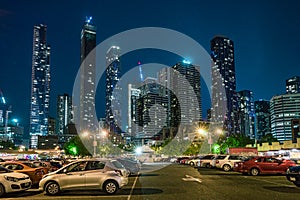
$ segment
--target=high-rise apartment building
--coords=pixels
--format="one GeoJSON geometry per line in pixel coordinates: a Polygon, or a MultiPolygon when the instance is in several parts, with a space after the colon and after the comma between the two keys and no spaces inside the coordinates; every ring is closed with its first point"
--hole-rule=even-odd
{"type": "Polygon", "coordinates": [[[139,127],[138,120],[137,100],[139,97],[141,93],[141,90],[137,88],[132,84],[128,84],[128,132],[131,137],[134,137],[136,134],[137,133],[141,131],[141,127],[139,127]]]}
{"type": "Polygon", "coordinates": [[[299,76],[295,76],[286,80],[286,92],[287,94],[300,93],[300,78],[299,76]]]}
{"type": "Polygon", "coordinates": [[[226,37],[222,36],[215,36],[211,41],[211,57],[213,62],[212,67],[212,95],[211,122],[219,123],[223,123],[226,131],[230,134],[234,133],[239,132],[238,120],[236,114],[237,107],[236,86],[235,70],[234,53],[234,45],[233,41],[226,37]]]}
{"type": "Polygon", "coordinates": [[[270,133],[271,133],[270,118],[270,102],[265,100],[259,100],[254,102],[255,116],[255,122],[256,134],[255,138],[260,141],[262,137],[270,133]]]}
{"type": "Polygon", "coordinates": [[[176,107],[176,109],[180,110],[180,123],[183,125],[189,125],[198,122],[202,119],[202,109],[201,96],[200,73],[200,68],[194,65],[187,61],[177,62],[177,64],[171,67],[175,71],[171,73],[170,79],[172,86],[171,84],[172,90],[171,101],[171,105],[176,107]]]}
{"type": "Polygon", "coordinates": [[[237,96],[238,112],[237,111],[238,117],[239,123],[238,123],[240,127],[239,126],[240,133],[245,135],[251,138],[251,139],[255,139],[255,113],[254,109],[253,92],[248,90],[245,90],[237,92],[237,96]]]}
{"type": "Polygon", "coordinates": [[[300,100],[300,93],[296,93],[292,94],[286,94],[275,96],[274,95],[270,101],[271,128],[271,131],[272,135],[280,141],[288,140],[292,140],[292,127],[291,123],[293,119],[297,119],[300,118],[300,108],[299,104],[300,100]]]}
{"type": "Polygon", "coordinates": [[[96,28],[91,21],[92,17],[86,19],[81,32],[81,53],[80,57],[81,61],[80,76],[80,107],[79,105],[80,118],[78,119],[79,123],[79,132],[86,131],[86,130],[94,132],[98,127],[97,117],[94,116],[95,104],[95,88],[96,56],[96,52],[94,49],[96,46],[96,28]]]}
{"type": "Polygon", "coordinates": [[[56,132],[58,136],[59,142],[59,144],[62,144],[66,142],[66,137],[69,133],[69,131],[68,129],[70,124],[73,123],[73,117],[72,98],[68,94],[64,94],[62,95],[58,95],[57,100],[57,109],[56,128],[56,132]]]}
{"type": "Polygon", "coordinates": [[[106,108],[105,113],[106,117],[106,121],[110,130],[110,132],[117,133],[121,133],[121,124],[122,126],[121,117],[121,87],[119,87],[118,83],[120,79],[121,62],[120,61],[120,48],[117,46],[113,46],[108,49],[106,56],[106,65],[107,63],[106,72],[106,108]]]}
{"type": "Polygon", "coordinates": [[[46,136],[48,133],[49,106],[50,96],[50,47],[47,42],[47,25],[41,24],[34,26],[33,41],[32,67],[32,75],[31,96],[30,119],[30,128],[29,132],[30,136],[30,148],[37,148],[38,142],[38,136],[46,136]]]}

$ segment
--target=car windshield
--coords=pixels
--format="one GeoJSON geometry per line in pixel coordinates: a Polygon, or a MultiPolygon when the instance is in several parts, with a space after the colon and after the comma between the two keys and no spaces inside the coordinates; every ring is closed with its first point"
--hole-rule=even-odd
{"type": "Polygon", "coordinates": [[[119,169],[120,168],[124,168],[124,166],[118,161],[114,161],[116,160],[110,162],[112,163],[114,167],[119,169]]]}
{"type": "Polygon", "coordinates": [[[32,168],[37,168],[39,166],[37,166],[33,163],[27,162],[22,163],[32,168]]]}
{"type": "Polygon", "coordinates": [[[0,167],[0,173],[8,173],[13,172],[13,171],[1,166],[0,167]]]}

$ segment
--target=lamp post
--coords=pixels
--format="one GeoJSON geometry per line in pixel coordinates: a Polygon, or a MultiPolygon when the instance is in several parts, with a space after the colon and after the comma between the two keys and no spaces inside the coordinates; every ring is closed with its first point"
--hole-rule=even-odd
{"type": "MultiPolygon", "coordinates": [[[[93,134],[93,157],[96,157],[96,146],[97,148],[96,134],[93,134]]],[[[86,131],[84,133],[83,131],[83,136],[86,137],[87,137],[91,136],[90,132],[86,131]]]]}
{"type": "Polygon", "coordinates": [[[208,137],[207,138],[209,146],[209,152],[211,155],[212,151],[212,145],[213,141],[211,135],[211,133],[202,128],[200,128],[199,127],[198,132],[200,135],[204,135],[208,137]]]}

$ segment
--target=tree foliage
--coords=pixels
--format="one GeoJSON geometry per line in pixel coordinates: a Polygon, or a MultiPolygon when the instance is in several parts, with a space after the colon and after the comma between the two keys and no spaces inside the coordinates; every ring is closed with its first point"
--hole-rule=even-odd
{"type": "Polygon", "coordinates": [[[71,138],[69,142],[65,143],[64,148],[66,155],[81,156],[91,156],[91,154],[86,148],[82,142],[79,136],[78,135],[71,138]]]}

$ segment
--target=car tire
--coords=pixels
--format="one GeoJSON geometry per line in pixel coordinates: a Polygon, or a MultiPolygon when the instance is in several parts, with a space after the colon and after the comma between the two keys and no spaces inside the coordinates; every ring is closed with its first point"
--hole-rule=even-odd
{"type": "Polygon", "coordinates": [[[45,189],[45,190],[48,195],[52,195],[50,196],[56,195],[60,193],[60,188],[58,184],[59,183],[54,182],[50,182],[46,184],[45,189]]]}
{"type": "Polygon", "coordinates": [[[224,164],[226,165],[222,165],[224,166],[222,167],[224,171],[226,171],[227,172],[231,170],[231,166],[227,164],[224,164]]]}
{"type": "Polygon", "coordinates": [[[300,181],[295,181],[292,183],[298,187],[300,187],[300,181]]]}
{"type": "Polygon", "coordinates": [[[190,165],[193,166],[195,165],[194,162],[190,162],[190,165]]]}
{"type": "Polygon", "coordinates": [[[253,168],[250,170],[250,174],[253,176],[255,176],[259,175],[260,172],[259,169],[255,168],[253,168]]]}
{"type": "Polygon", "coordinates": [[[116,193],[118,189],[118,185],[116,181],[110,180],[106,181],[103,185],[103,189],[106,193],[111,195],[116,193]]]}
{"type": "Polygon", "coordinates": [[[4,196],[6,192],[5,193],[5,188],[1,183],[0,186],[0,197],[4,196]]]}

